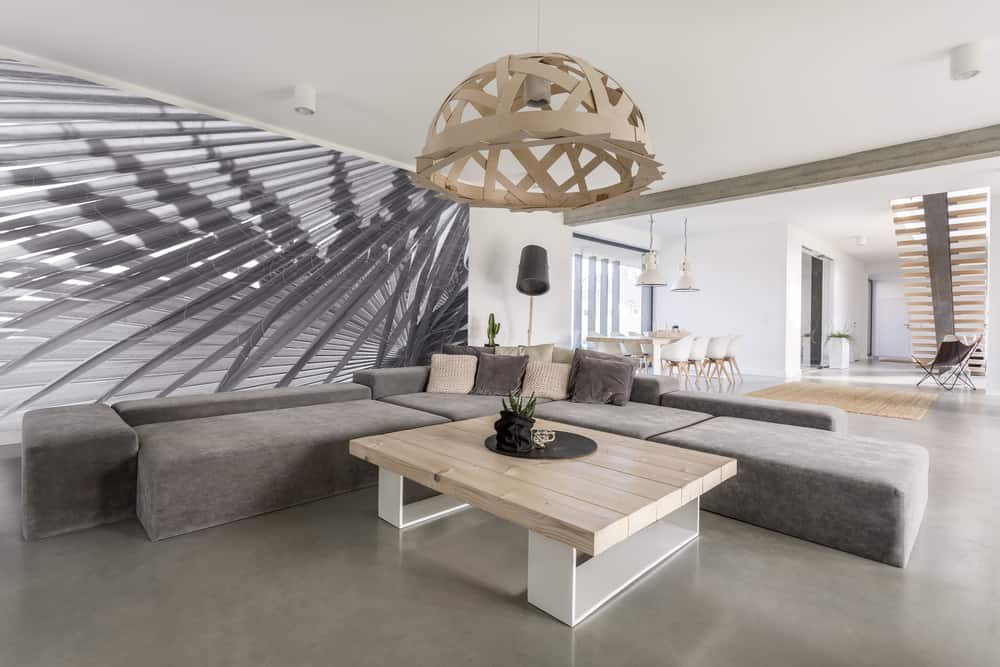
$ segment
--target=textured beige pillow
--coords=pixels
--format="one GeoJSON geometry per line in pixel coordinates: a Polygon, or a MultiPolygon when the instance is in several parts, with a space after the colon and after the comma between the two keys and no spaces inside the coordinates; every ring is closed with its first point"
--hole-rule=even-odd
{"type": "Polygon", "coordinates": [[[553,361],[553,354],[554,344],[541,344],[532,346],[520,346],[520,354],[529,358],[529,362],[542,362],[549,363],[553,361]]]}
{"type": "Polygon", "coordinates": [[[522,353],[520,351],[520,346],[497,346],[494,351],[495,355],[500,356],[522,356],[522,353]]]}
{"type": "Polygon", "coordinates": [[[561,363],[572,364],[575,356],[575,349],[555,346],[552,355],[552,361],[556,363],[561,363]]]}
{"type": "Polygon", "coordinates": [[[529,361],[526,370],[521,392],[524,397],[533,395],[538,398],[547,398],[557,400],[564,400],[568,398],[568,386],[571,364],[529,361]]]}
{"type": "Polygon", "coordinates": [[[474,386],[477,366],[477,357],[469,355],[458,355],[434,354],[431,358],[431,368],[426,392],[438,393],[467,394],[471,392],[474,386]]]}

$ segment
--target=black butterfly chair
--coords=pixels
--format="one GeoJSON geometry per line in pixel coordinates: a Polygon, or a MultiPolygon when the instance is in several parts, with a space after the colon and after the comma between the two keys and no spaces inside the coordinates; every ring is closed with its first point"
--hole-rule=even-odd
{"type": "Polygon", "coordinates": [[[974,353],[981,343],[982,337],[980,334],[970,345],[958,340],[945,340],[940,343],[936,356],[929,364],[925,364],[913,356],[913,360],[926,374],[917,383],[918,387],[930,377],[941,387],[951,392],[960,380],[964,385],[975,391],[976,387],[968,373],[968,366],[974,353]]]}

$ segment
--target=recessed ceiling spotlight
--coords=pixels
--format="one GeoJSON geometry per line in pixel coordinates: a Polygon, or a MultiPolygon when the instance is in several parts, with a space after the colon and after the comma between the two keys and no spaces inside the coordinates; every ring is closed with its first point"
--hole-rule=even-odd
{"type": "Polygon", "coordinates": [[[981,42],[970,42],[950,49],[950,75],[952,80],[959,81],[967,80],[979,75],[982,70],[983,56],[983,46],[981,42]]]}
{"type": "Polygon", "coordinates": [[[307,116],[315,115],[317,106],[317,93],[315,87],[307,84],[297,84],[294,88],[294,109],[296,113],[307,116]]]}
{"type": "Polygon", "coordinates": [[[867,246],[868,239],[866,235],[857,235],[853,237],[855,242],[857,246],[867,246]]]}

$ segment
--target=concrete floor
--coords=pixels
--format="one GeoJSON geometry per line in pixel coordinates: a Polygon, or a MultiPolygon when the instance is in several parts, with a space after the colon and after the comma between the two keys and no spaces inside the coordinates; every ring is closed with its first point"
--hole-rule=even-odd
{"type": "MultiPolygon", "coordinates": [[[[19,463],[16,447],[0,448],[0,663],[4,667],[281,665],[570,665],[827,666],[997,666],[1000,660],[1000,404],[997,399],[958,391],[943,395],[920,423],[851,414],[850,432],[919,443],[931,451],[930,502],[908,569],[900,570],[707,513],[702,513],[702,536],[576,628],[569,629],[526,604],[527,532],[474,509],[402,534],[376,518],[376,493],[367,490],[153,544],[134,521],[27,544],[19,540],[17,515],[19,463]]],[[[845,378],[833,370],[810,375],[808,381],[883,382],[896,371],[862,365],[845,378]]],[[[749,378],[734,391],[747,391],[781,382],[772,378],[749,378]]]]}

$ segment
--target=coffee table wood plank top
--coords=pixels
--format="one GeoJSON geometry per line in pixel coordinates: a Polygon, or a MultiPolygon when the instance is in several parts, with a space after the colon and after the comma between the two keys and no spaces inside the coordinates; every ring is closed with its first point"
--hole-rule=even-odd
{"type": "Polygon", "coordinates": [[[570,460],[532,460],[501,456],[485,449],[483,442],[493,431],[494,417],[485,417],[350,440],[350,454],[590,555],[600,554],[664,517],[736,473],[736,463],[733,459],[539,419],[535,427],[568,431],[594,438],[600,446],[592,455],[570,460]]]}

